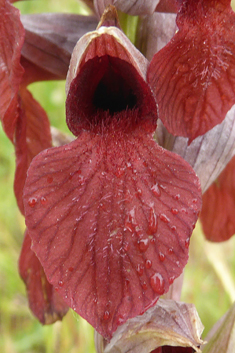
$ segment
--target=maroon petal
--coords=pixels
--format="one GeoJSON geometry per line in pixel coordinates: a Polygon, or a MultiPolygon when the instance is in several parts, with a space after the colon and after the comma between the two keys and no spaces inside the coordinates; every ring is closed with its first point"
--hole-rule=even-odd
{"type": "Polygon", "coordinates": [[[20,63],[21,50],[23,45],[24,37],[24,29],[20,21],[19,10],[14,7],[6,0],[0,0],[0,98],[0,119],[2,122],[4,130],[13,143],[16,122],[17,118],[18,100],[18,93],[19,87],[24,71],[20,63]]]}
{"type": "Polygon", "coordinates": [[[179,30],[168,45],[155,55],[150,65],[148,79],[155,93],[159,108],[159,117],[171,134],[188,137],[190,141],[205,133],[216,125],[222,122],[227,112],[235,102],[235,15],[230,6],[230,0],[203,1],[188,0],[184,2],[183,6],[177,17],[177,23],[179,30]]]}
{"type": "Polygon", "coordinates": [[[26,229],[25,237],[19,261],[19,268],[20,274],[27,288],[28,297],[29,301],[29,306],[33,313],[39,320],[43,324],[50,324],[58,320],[61,320],[68,310],[68,306],[64,302],[59,295],[55,290],[52,285],[48,282],[43,269],[38,259],[34,253],[31,249],[31,238],[30,238],[27,230],[26,229]]]}
{"type": "Polygon", "coordinates": [[[203,204],[200,219],[201,220],[204,233],[207,239],[211,241],[218,242],[228,240],[231,236],[235,234],[235,220],[234,216],[235,212],[235,156],[232,159],[218,178],[203,195],[203,204]]]}
{"type": "Polygon", "coordinates": [[[104,337],[109,338],[118,326],[128,319],[144,312],[157,301],[160,295],[168,291],[170,285],[180,274],[188,259],[189,239],[197,219],[201,204],[199,182],[191,167],[180,157],[159,147],[148,134],[145,138],[141,129],[132,133],[112,132],[104,130],[102,134],[86,132],[81,133],[78,139],[67,145],[47,150],[35,157],[29,169],[24,194],[24,201],[26,216],[26,223],[33,241],[33,249],[39,258],[50,283],[56,287],[66,303],[92,324],[104,337]]]}
{"type": "Polygon", "coordinates": [[[46,113],[43,109],[26,88],[21,88],[18,100],[19,109],[18,110],[18,117],[16,125],[15,140],[16,166],[14,189],[19,208],[24,215],[24,211],[22,197],[27,171],[29,165],[34,157],[43,150],[51,146],[50,124],[46,113]]]}

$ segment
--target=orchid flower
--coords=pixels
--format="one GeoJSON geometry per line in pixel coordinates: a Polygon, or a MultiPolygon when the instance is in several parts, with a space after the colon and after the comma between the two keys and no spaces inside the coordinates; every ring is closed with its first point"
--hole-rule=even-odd
{"type": "MultiPolygon", "coordinates": [[[[91,16],[40,14],[20,17],[19,13],[8,0],[0,0],[0,116],[5,132],[15,146],[16,158],[15,193],[19,208],[25,216],[27,228],[19,263],[20,273],[26,284],[31,309],[42,323],[51,323],[63,317],[69,306],[83,317],[108,341],[116,340],[117,333],[139,316],[141,326],[144,314],[149,312],[182,272],[187,262],[190,238],[201,209],[201,188],[204,193],[201,219],[207,237],[215,241],[227,240],[234,232],[232,212],[235,206],[233,196],[233,172],[235,144],[235,90],[234,55],[235,15],[228,0],[136,0],[85,0],[86,4],[97,13],[97,17],[91,16]],[[66,75],[66,122],[75,139],[52,148],[50,124],[45,112],[26,88],[29,83],[40,80],[64,79],[66,75]],[[136,44],[140,51],[134,46],[122,31],[114,5],[122,12],[142,16],[138,24],[136,44]],[[220,201],[208,206],[211,197],[220,201]],[[228,207],[221,211],[225,198],[228,207]],[[213,219],[218,212],[221,218],[213,219]]],[[[200,336],[195,342],[172,348],[176,343],[152,345],[150,349],[157,353],[200,351],[200,336]]]]}

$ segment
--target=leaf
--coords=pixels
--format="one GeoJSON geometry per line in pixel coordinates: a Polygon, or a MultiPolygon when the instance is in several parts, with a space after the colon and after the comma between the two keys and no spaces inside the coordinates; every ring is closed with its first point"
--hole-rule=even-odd
{"type": "Polygon", "coordinates": [[[223,171],[218,178],[203,195],[203,205],[200,217],[204,233],[207,239],[211,241],[218,242],[224,241],[228,239],[235,234],[235,222],[234,218],[235,208],[235,156],[232,159],[223,171]]]}
{"type": "Polygon", "coordinates": [[[56,287],[66,303],[93,325],[104,336],[109,339],[117,327],[128,319],[144,312],[157,301],[158,297],[169,289],[169,285],[179,276],[188,259],[189,239],[197,219],[201,204],[199,182],[193,171],[181,157],[164,150],[155,143],[149,135],[143,136],[143,128],[131,133],[117,132],[115,126],[112,131],[104,129],[101,135],[83,131],[78,139],[65,146],[45,150],[34,158],[29,169],[24,194],[24,203],[26,215],[26,223],[33,242],[32,247],[41,262],[50,283],[56,287]]]}
{"type": "Polygon", "coordinates": [[[203,353],[229,353],[233,352],[235,345],[235,303],[231,308],[219,321],[212,329],[209,333],[208,338],[209,342],[207,343],[203,349],[203,353]],[[212,338],[211,336],[212,333],[212,338]]]}
{"type": "Polygon", "coordinates": [[[34,253],[31,249],[31,238],[30,238],[27,230],[26,229],[25,238],[23,244],[19,261],[19,271],[22,278],[26,285],[29,303],[29,306],[33,313],[39,320],[43,324],[51,324],[58,320],[61,320],[68,310],[68,307],[60,297],[51,284],[48,282],[43,269],[38,259],[34,253]]]}
{"type": "Polygon", "coordinates": [[[235,46],[234,42],[235,34],[235,15],[230,6],[230,0],[203,1],[186,0],[183,4],[177,18],[177,23],[179,30],[168,45],[155,55],[150,64],[148,75],[148,80],[155,94],[159,109],[159,116],[167,130],[173,135],[188,137],[190,143],[197,137],[204,134],[215,126],[223,121],[228,111],[235,102],[235,46]]]}
{"type": "Polygon", "coordinates": [[[158,125],[156,133],[156,139],[161,146],[182,156],[193,168],[200,180],[202,190],[203,194],[217,178],[232,158],[235,152],[235,104],[227,114],[223,122],[212,129],[202,136],[197,137],[189,146],[188,143],[188,138],[180,137],[175,137],[168,133],[166,129],[160,121],[158,121],[158,125]]]}
{"type": "Polygon", "coordinates": [[[105,344],[105,349],[103,350],[98,347],[103,338],[96,339],[96,345],[98,348],[98,353],[125,353],[129,352],[136,353],[148,353],[155,349],[154,352],[165,353],[174,353],[193,352],[194,350],[197,352],[201,352],[200,347],[203,342],[200,338],[203,330],[203,326],[200,320],[196,310],[193,304],[187,304],[170,300],[165,300],[159,299],[158,303],[152,308],[142,315],[129,320],[123,325],[118,328],[110,342],[105,344]],[[189,351],[182,347],[191,347],[189,351]],[[157,349],[157,347],[162,347],[157,349]]]}
{"type": "Polygon", "coordinates": [[[0,0],[0,98],[1,96],[0,105],[0,119],[2,122],[4,131],[12,142],[14,141],[15,124],[17,119],[18,99],[18,92],[24,71],[20,63],[21,50],[23,45],[24,37],[24,29],[20,21],[19,11],[6,0],[0,0]]]}

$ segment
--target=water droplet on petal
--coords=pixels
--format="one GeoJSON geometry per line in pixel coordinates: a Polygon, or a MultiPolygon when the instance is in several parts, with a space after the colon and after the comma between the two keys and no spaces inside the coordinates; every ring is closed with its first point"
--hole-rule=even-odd
{"type": "Polygon", "coordinates": [[[171,210],[172,214],[177,215],[179,211],[178,210],[177,208],[171,208],[171,210]]]}
{"type": "Polygon", "coordinates": [[[48,176],[47,179],[47,183],[51,184],[53,181],[53,177],[52,176],[48,176]]]}
{"type": "Polygon", "coordinates": [[[148,287],[146,282],[142,282],[141,285],[144,291],[145,289],[146,291],[147,287],[148,287]]]}
{"type": "Polygon", "coordinates": [[[150,208],[149,221],[148,234],[153,234],[157,232],[158,223],[157,220],[157,216],[153,208],[150,208]]]}
{"type": "Polygon", "coordinates": [[[145,239],[141,239],[138,244],[139,248],[139,249],[141,252],[145,252],[148,248],[149,246],[149,239],[147,238],[145,239]]]}
{"type": "Polygon", "coordinates": [[[152,266],[152,261],[148,259],[145,260],[145,265],[146,269],[150,269],[152,266]]]}
{"type": "Polygon", "coordinates": [[[172,255],[173,253],[173,248],[169,248],[168,251],[169,255],[172,255]]]}
{"type": "Polygon", "coordinates": [[[164,214],[160,214],[159,218],[165,223],[169,223],[170,221],[170,219],[164,214]]]}
{"type": "Polygon", "coordinates": [[[165,259],[165,255],[161,252],[159,252],[159,258],[162,263],[165,259]]]}
{"type": "Polygon", "coordinates": [[[161,195],[161,192],[159,188],[158,183],[157,183],[151,187],[151,189],[154,195],[158,197],[161,195]]]}
{"type": "Polygon", "coordinates": [[[31,197],[30,199],[29,197],[28,204],[31,208],[34,208],[37,202],[37,198],[33,197],[31,197]]]}
{"type": "Polygon", "coordinates": [[[144,266],[140,264],[139,263],[136,267],[136,270],[139,276],[142,276],[144,271],[144,266]]]}
{"type": "Polygon", "coordinates": [[[188,214],[188,210],[187,212],[186,208],[182,208],[181,211],[183,213],[188,214]]]}
{"type": "Polygon", "coordinates": [[[190,238],[187,238],[185,241],[185,248],[188,249],[189,248],[190,238]]]}
{"type": "Polygon", "coordinates": [[[61,288],[62,287],[64,286],[64,282],[63,281],[59,281],[58,284],[61,288]]]}
{"type": "Polygon", "coordinates": [[[180,194],[176,194],[175,196],[172,197],[176,200],[179,200],[180,198],[180,194]]]}
{"type": "Polygon", "coordinates": [[[45,205],[47,203],[47,199],[45,197],[41,197],[40,201],[42,205],[45,205]]]}
{"type": "Polygon", "coordinates": [[[106,310],[104,313],[103,318],[103,320],[108,320],[110,317],[110,312],[106,310]]]}
{"type": "Polygon", "coordinates": [[[160,273],[156,273],[150,277],[150,283],[153,290],[157,293],[161,295],[163,294],[165,290],[164,285],[164,280],[161,274],[160,273]]]}
{"type": "Polygon", "coordinates": [[[171,226],[171,230],[174,231],[176,231],[176,226],[171,226]]]}
{"type": "Polygon", "coordinates": [[[172,284],[174,282],[175,278],[175,276],[171,276],[169,279],[169,284],[172,284]]]}

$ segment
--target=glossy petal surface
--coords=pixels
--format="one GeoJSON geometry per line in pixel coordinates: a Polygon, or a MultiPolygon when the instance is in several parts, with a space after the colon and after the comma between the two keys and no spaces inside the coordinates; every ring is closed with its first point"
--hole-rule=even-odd
{"type": "Polygon", "coordinates": [[[228,240],[231,236],[235,234],[235,221],[234,217],[235,209],[235,157],[232,159],[218,178],[203,195],[203,204],[202,211],[200,217],[202,224],[204,233],[207,239],[213,241],[218,242],[228,240]]]}
{"type": "Polygon", "coordinates": [[[0,98],[0,119],[2,122],[4,130],[8,137],[13,141],[17,117],[18,101],[18,90],[24,71],[20,63],[21,50],[24,39],[24,29],[20,21],[19,11],[15,8],[6,0],[0,0],[0,98]]]}
{"type": "Polygon", "coordinates": [[[50,126],[47,114],[26,88],[22,88],[19,93],[18,98],[18,103],[19,107],[18,112],[18,117],[16,125],[15,142],[16,164],[16,168],[14,185],[14,189],[19,208],[24,215],[24,210],[22,202],[22,196],[28,167],[32,160],[38,153],[47,148],[51,147],[51,141],[50,126]]]}
{"type": "Polygon", "coordinates": [[[105,337],[109,338],[119,325],[128,319],[142,313],[156,302],[159,296],[168,290],[169,286],[181,272],[187,261],[189,240],[201,206],[199,181],[190,166],[179,157],[159,147],[148,134],[145,138],[140,130],[127,135],[114,129],[112,133],[94,134],[90,132],[82,132],[78,139],[68,145],[44,151],[34,159],[29,169],[24,198],[27,225],[33,241],[33,247],[43,266],[49,281],[56,287],[66,303],[86,319],[105,337]]]}
{"type": "Polygon", "coordinates": [[[25,238],[23,244],[19,261],[19,268],[20,274],[27,288],[28,299],[29,301],[29,306],[32,311],[42,324],[51,324],[57,320],[61,320],[68,310],[68,306],[64,302],[59,295],[55,290],[52,285],[48,282],[43,269],[38,259],[35,254],[31,249],[31,238],[30,238],[27,230],[26,229],[25,238]]]}
{"type": "Polygon", "coordinates": [[[218,124],[222,122],[227,112],[235,102],[235,15],[230,6],[230,1],[221,1],[217,0],[199,1],[189,0],[185,1],[177,18],[177,23],[179,30],[168,45],[155,55],[150,65],[148,77],[156,96],[159,107],[159,116],[168,131],[174,135],[188,137],[190,142],[198,136],[203,134],[218,124]]]}

